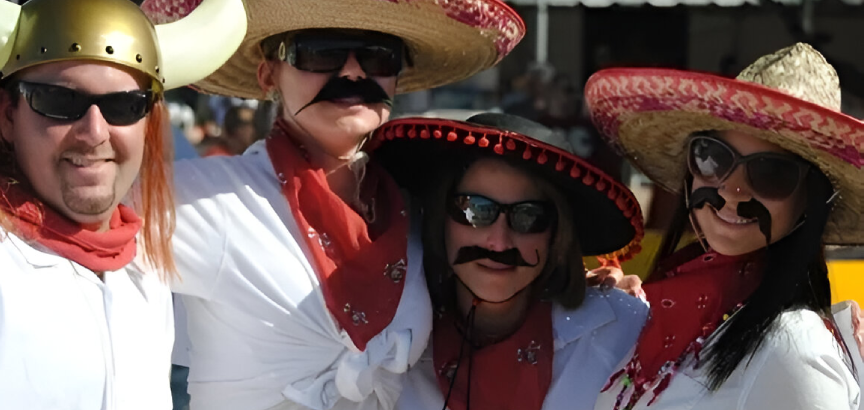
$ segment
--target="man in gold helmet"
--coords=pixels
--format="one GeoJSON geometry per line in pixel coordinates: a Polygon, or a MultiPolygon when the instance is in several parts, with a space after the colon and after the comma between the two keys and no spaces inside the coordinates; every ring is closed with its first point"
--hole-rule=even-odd
{"type": "Polygon", "coordinates": [[[173,334],[172,298],[165,282],[175,269],[167,243],[174,226],[170,168],[165,166],[163,91],[199,80],[220,66],[231,54],[245,34],[245,8],[240,0],[207,0],[187,18],[173,24],[155,27],[134,3],[127,0],[33,0],[22,6],[0,0],[0,243],[0,407],[7,409],[170,409],[171,403],[168,381],[173,334]],[[136,180],[143,193],[127,203],[124,199],[136,180]],[[205,23],[212,23],[212,32],[206,33],[205,23]]]}

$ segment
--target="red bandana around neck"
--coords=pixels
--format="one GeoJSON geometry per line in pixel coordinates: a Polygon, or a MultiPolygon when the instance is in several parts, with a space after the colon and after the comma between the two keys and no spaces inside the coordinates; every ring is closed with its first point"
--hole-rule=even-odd
{"type": "Polygon", "coordinates": [[[458,326],[456,316],[448,313],[435,320],[433,327],[433,361],[439,387],[445,401],[450,391],[447,407],[452,410],[540,410],[551,384],[554,349],[551,302],[535,302],[520,328],[505,340],[475,350],[469,346],[458,326]],[[465,341],[465,351],[460,360],[460,349],[465,341]],[[456,380],[450,392],[451,379],[455,372],[456,380]],[[471,404],[467,403],[470,388],[471,404]]]}
{"type": "MultiPolygon", "coordinates": [[[[699,355],[705,341],[731,313],[745,302],[760,284],[762,277],[762,252],[739,256],[727,256],[711,251],[674,267],[666,273],[666,278],[643,286],[650,306],[650,318],[640,335],[633,358],[626,366],[611,378],[604,391],[612,387],[620,377],[623,381],[623,388],[617,399],[615,409],[631,409],[646,392],[654,392],[649,405],[666,389],[679,367],[690,354],[694,355],[698,367],[699,355]]],[[[681,260],[680,255],[693,255],[692,248],[685,248],[669,258],[673,260],[681,260]]]]}
{"type": "Polygon", "coordinates": [[[392,179],[375,163],[368,163],[360,193],[375,209],[374,233],[364,219],[329,188],[324,170],[313,167],[305,157],[302,149],[291,136],[286,121],[278,118],[266,143],[268,153],[282,187],[282,191],[312,257],[311,263],[318,277],[327,308],[358,349],[365,350],[366,344],[389,325],[395,315],[402,294],[407,266],[407,246],[409,223],[401,192],[392,179]]]}
{"type": "Polygon", "coordinates": [[[17,234],[21,235],[23,239],[36,242],[60,256],[73,261],[95,272],[115,271],[122,268],[131,262],[136,253],[136,236],[142,226],[142,222],[132,209],[120,204],[112,215],[109,224],[109,231],[97,232],[84,229],[77,223],[60,214],[37,199],[30,189],[23,182],[9,176],[0,176],[0,209],[10,216],[17,234]]]}

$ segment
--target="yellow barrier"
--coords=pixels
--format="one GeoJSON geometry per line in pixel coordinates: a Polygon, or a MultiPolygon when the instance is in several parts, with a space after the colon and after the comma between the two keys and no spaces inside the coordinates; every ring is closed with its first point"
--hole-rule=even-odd
{"type": "Polygon", "coordinates": [[[829,274],[829,279],[831,283],[832,303],[835,303],[846,300],[855,300],[860,305],[864,305],[864,260],[835,260],[828,262],[829,274]]]}

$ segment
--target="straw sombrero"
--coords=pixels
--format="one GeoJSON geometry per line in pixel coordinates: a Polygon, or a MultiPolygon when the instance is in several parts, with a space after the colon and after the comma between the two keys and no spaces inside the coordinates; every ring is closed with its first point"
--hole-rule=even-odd
{"type": "Polygon", "coordinates": [[[516,116],[483,112],[464,121],[418,117],[402,118],[386,123],[376,131],[367,149],[398,183],[419,197],[438,177],[435,172],[444,161],[467,155],[496,155],[525,164],[560,188],[574,208],[574,234],[579,239],[584,256],[597,256],[607,259],[627,260],[640,251],[639,243],[643,236],[643,220],[640,207],[629,189],[583,159],[574,154],[566,140],[543,125],[516,116]]]}
{"type": "Polygon", "coordinates": [[[701,73],[664,69],[644,69],[624,68],[603,70],[593,75],[586,84],[585,97],[593,119],[599,130],[653,181],[669,191],[680,192],[685,174],[685,139],[694,132],[709,130],[735,130],[753,135],[787,149],[819,167],[829,178],[840,194],[825,231],[825,244],[848,245],[864,244],[864,220],[859,216],[864,200],[864,173],[860,169],[863,163],[860,152],[864,144],[864,123],[840,112],[840,88],[837,73],[821,54],[808,45],[800,43],[759,59],[734,79],[701,73]]]}
{"type": "MultiPolygon", "coordinates": [[[[236,53],[217,71],[195,86],[205,92],[244,98],[264,99],[265,95],[258,85],[256,74],[259,63],[264,59],[259,45],[266,37],[285,32],[315,28],[361,29],[381,32],[400,37],[408,47],[413,66],[406,67],[399,79],[397,93],[403,93],[431,88],[463,79],[494,65],[510,52],[525,34],[525,25],[516,12],[500,0],[246,0],[249,22],[246,37],[236,53]]],[[[148,0],[142,6],[146,11],[151,7],[148,3],[170,3],[176,0],[148,0]]],[[[150,16],[156,20],[162,20],[165,16],[150,16]]]]}

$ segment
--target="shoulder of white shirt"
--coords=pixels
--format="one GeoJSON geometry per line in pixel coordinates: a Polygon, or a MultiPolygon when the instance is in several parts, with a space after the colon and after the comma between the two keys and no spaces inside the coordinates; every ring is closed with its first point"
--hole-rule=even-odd
{"type": "Polygon", "coordinates": [[[603,337],[616,338],[622,335],[632,333],[638,334],[641,330],[647,317],[648,307],[645,302],[622,291],[617,289],[602,290],[596,287],[587,287],[585,299],[580,307],[573,309],[567,309],[557,304],[553,306],[553,324],[556,334],[556,344],[568,344],[592,332],[603,331],[599,336],[603,337]]]}

